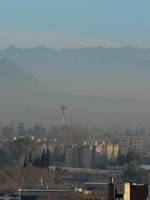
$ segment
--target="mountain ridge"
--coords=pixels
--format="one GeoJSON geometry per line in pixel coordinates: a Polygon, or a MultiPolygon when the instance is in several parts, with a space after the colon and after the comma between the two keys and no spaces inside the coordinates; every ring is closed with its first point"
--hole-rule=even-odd
{"type": "MultiPolygon", "coordinates": [[[[18,64],[24,70],[29,73],[41,82],[48,85],[51,90],[38,87],[34,89],[28,85],[23,89],[10,86],[7,91],[5,83],[2,91],[1,89],[2,85],[0,83],[0,92],[1,96],[0,107],[0,119],[5,117],[9,118],[12,117],[15,119],[40,119],[47,120],[53,116],[58,116],[54,119],[61,119],[60,109],[60,105],[65,104],[69,108],[67,109],[68,115],[72,115],[81,123],[83,120],[87,122],[100,123],[106,121],[110,123],[116,122],[122,124],[137,124],[137,122],[145,124],[149,124],[150,111],[149,106],[150,100],[150,82],[149,78],[150,68],[150,50],[141,50],[128,47],[121,49],[111,49],[108,51],[100,47],[99,50],[95,48],[76,50],[65,50],[59,51],[47,50],[51,53],[44,53],[48,51],[44,48],[41,54],[41,47],[31,50],[21,50],[11,47],[8,56],[8,51],[4,52],[6,58],[18,64]],[[133,50],[135,54],[131,54],[133,50]]],[[[4,57],[0,51],[0,58],[4,57]]],[[[2,75],[0,81],[4,78],[2,75]]]]}
{"type": "MultiPolygon", "coordinates": [[[[147,75],[150,71],[149,65],[150,65],[150,49],[141,49],[137,47],[128,46],[117,48],[92,47],[72,50],[65,49],[59,50],[55,50],[44,47],[37,47],[29,49],[21,49],[15,46],[11,46],[5,50],[0,52],[0,58],[6,58],[11,60],[15,62],[39,80],[45,84],[53,88],[65,91],[65,92],[73,94],[80,94],[96,96],[116,96],[120,95],[119,97],[131,96],[137,90],[135,87],[135,82],[137,85],[140,79],[141,82],[140,91],[143,87],[147,87],[147,75]],[[104,92],[104,86],[107,87],[104,92]],[[128,93],[127,88],[129,88],[129,96],[128,93]],[[116,92],[120,89],[120,93],[116,92]],[[125,93],[121,92],[125,90],[125,93]],[[116,90],[114,89],[116,86],[116,90]]],[[[147,93],[143,94],[147,96],[147,93]]]]}

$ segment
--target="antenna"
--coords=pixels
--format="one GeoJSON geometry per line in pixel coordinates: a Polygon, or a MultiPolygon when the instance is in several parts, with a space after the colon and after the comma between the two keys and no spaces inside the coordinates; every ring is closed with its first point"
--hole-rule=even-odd
{"type": "Polygon", "coordinates": [[[65,115],[64,117],[65,113],[65,110],[67,107],[63,105],[61,107],[63,115],[63,117],[62,122],[64,128],[65,126],[65,115]]]}

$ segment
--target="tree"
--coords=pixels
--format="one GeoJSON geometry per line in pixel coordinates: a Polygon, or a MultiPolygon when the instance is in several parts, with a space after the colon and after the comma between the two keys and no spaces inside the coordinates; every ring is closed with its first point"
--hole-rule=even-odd
{"type": "Polygon", "coordinates": [[[23,168],[24,170],[27,166],[27,157],[25,156],[23,168]]]}
{"type": "Polygon", "coordinates": [[[33,166],[36,167],[41,167],[41,158],[40,157],[36,157],[33,162],[33,166]]]}
{"type": "Polygon", "coordinates": [[[140,155],[134,151],[132,150],[131,150],[127,153],[126,160],[126,164],[127,164],[125,169],[124,170],[124,179],[125,179],[131,182],[144,183],[149,183],[150,181],[150,173],[149,171],[144,169],[140,167],[142,162],[141,159],[140,155]]]}
{"type": "Polygon", "coordinates": [[[50,156],[50,152],[49,148],[47,148],[46,153],[46,161],[47,167],[49,167],[51,163],[50,156]]]}
{"type": "Polygon", "coordinates": [[[14,142],[12,146],[12,151],[14,158],[14,159],[19,160],[21,156],[28,155],[34,148],[35,142],[28,137],[24,138],[19,138],[16,140],[14,142]]]}
{"type": "Polygon", "coordinates": [[[1,148],[3,149],[0,149],[0,166],[4,165],[9,164],[12,159],[11,158],[11,151],[10,153],[9,149],[5,148],[1,148]]]}
{"type": "Polygon", "coordinates": [[[14,131],[12,127],[10,126],[5,126],[3,127],[2,128],[2,135],[6,138],[12,139],[14,136],[14,131]]]}
{"type": "Polygon", "coordinates": [[[29,161],[28,159],[29,163],[31,163],[33,162],[33,155],[32,150],[29,154],[29,161]]]}
{"type": "Polygon", "coordinates": [[[44,148],[43,150],[41,158],[41,168],[48,168],[50,165],[51,160],[50,159],[50,152],[48,148],[45,150],[44,148]]]}
{"type": "Polygon", "coordinates": [[[143,163],[142,162],[141,158],[139,154],[132,150],[128,151],[128,152],[126,156],[126,164],[132,165],[135,166],[139,166],[143,163]]]}
{"type": "Polygon", "coordinates": [[[47,157],[45,149],[44,148],[42,153],[41,160],[41,168],[47,168],[47,157]]]}
{"type": "Polygon", "coordinates": [[[0,168],[0,191],[3,191],[14,192],[18,190],[18,188],[24,188],[31,187],[29,188],[39,189],[40,187],[40,182],[41,176],[43,179],[43,183],[44,189],[48,184],[49,186],[54,183],[54,177],[53,172],[46,170],[48,169],[43,169],[35,167],[31,166],[33,165],[28,164],[25,169],[20,168],[16,163],[11,164],[13,165],[7,165],[0,168]],[[47,181],[48,179],[48,183],[47,181]]]}
{"type": "Polygon", "coordinates": [[[146,169],[137,166],[127,165],[125,169],[124,170],[124,179],[129,181],[130,182],[134,182],[138,183],[149,184],[150,182],[150,171],[148,170],[144,170],[146,169]]]}
{"type": "Polygon", "coordinates": [[[43,137],[47,135],[46,129],[40,126],[41,125],[38,125],[34,126],[32,133],[34,137],[35,136],[36,138],[40,137],[43,137]]]}
{"type": "Polygon", "coordinates": [[[126,156],[124,155],[119,151],[117,159],[118,164],[121,166],[123,166],[126,162],[126,156]]]}

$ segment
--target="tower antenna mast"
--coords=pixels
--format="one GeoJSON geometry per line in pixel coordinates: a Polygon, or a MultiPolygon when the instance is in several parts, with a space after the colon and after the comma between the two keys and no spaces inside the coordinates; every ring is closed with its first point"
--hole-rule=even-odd
{"type": "Polygon", "coordinates": [[[64,128],[65,126],[65,110],[67,107],[63,105],[62,104],[61,109],[62,109],[63,117],[62,122],[64,128]]]}

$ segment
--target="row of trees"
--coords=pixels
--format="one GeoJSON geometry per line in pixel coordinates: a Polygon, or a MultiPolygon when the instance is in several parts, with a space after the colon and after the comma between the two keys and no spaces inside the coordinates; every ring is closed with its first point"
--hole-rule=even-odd
{"type": "Polygon", "coordinates": [[[33,157],[33,153],[31,152],[30,151],[28,158],[26,154],[25,157],[23,167],[25,169],[27,167],[28,163],[31,163],[33,166],[43,168],[41,169],[46,168],[48,168],[50,166],[51,162],[51,158],[49,149],[47,147],[46,151],[44,148],[41,156],[33,157]]]}
{"type": "Polygon", "coordinates": [[[47,130],[43,127],[39,125],[36,125],[32,128],[25,128],[24,124],[23,123],[19,123],[17,129],[18,130],[13,130],[15,129],[11,126],[6,126],[2,127],[1,132],[1,137],[5,139],[5,138],[7,139],[11,139],[15,136],[34,136],[38,138],[39,137],[48,137],[46,136],[50,135],[50,131],[47,130]]]}
{"type": "Polygon", "coordinates": [[[4,165],[12,163],[13,161],[17,161],[18,163],[18,165],[21,160],[25,155],[29,155],[31,153],[29,152],[34,152],[35,148],[35,141],[30,139],[31,138],[27,137],[25,138],[19,138],[11,143],[7,143],[9,144],[5,147],[4,148],[0,148],[0,166],[4,166],[4,165]]]}
{"type": "Polygon", "coordinates": [[[96,164],[96,168],[105,169],[106,169],[106,166],[123,166],[128,164],[133,165],[140,165],[142,164],[142,160],[140,155],[134,151],[133,150],[129,150],[126,156],[119,151],[118,157],[115,159],[107,159],[107,157],[101,157],[100,161],[96,164]]]}
{"type": "Polygon", "coordinates": [[[15,161],[17,161],[20,166],[22,166],[26,167],[27,163],[32,163],[33,166],[44,168],[47,168],[48,166],[60,163],[64,163],[64,154],[59,147],[56,146],[53,150],[53,154],[52,152],[51,155],[49,149],[44,149],[42,153],[42,155],[36,153],[37,144],[36,141],[28,137],[22,137],[24,138],[19,138],[14,141],[8,141],[8,144],[6,141],[6,144],[4,148],[0,148],[0,166],[3,166],[11,163],[15,161]]]}
{"type": "Polygon", "coordinates": [[[10,126],[6,126],[2,127],[0,133],[1,133],[0,136],[1,139],[13,139],[13,137],[18,136],[22,136],[26,137],[29,136],[33,136],[36,138],[49,138],[54,141],[57,137],[57,143],[62,144],[68,144],[81,143],[85,141],[88,141],[95,136],[85,127],[84,128],[82,127],[72,126],[63,128],[55,126],[53,126],[48,130],[45,128],[39,125],[36,125],[32,128],[26,128],[23,123],[19,123],[16,131],[14,128],[10,126]]]}
{"type": "Polygon", "coordinates": [[[124,170],[123,171],[124,177],[123,177],[126,182],[130,182],[141,183],[150,184],[150,170],[145,170],[142,166],[142,160],[140,155],[136,152],[132,150],[130,150],[127,154],[126,156],[119,153],[118,158],[114,160],[115,159],[109,160],[105,159],[101,159],[100,163],[99,161],[97,168],[98,167],[101,169],[106,169],[106,166],[124,166],[124,170]]]}
{"type": "Polygon", "coordinates": [[[142,164],[142,160],[140,155],[134,151],[131,151],[127,154],[126,159],[126,165],[124,171],[124,180],[129,181],[127,182],[132,182],[141,183],[150,184],[150,170],[146,170],[141,166],[142,164]]]}

